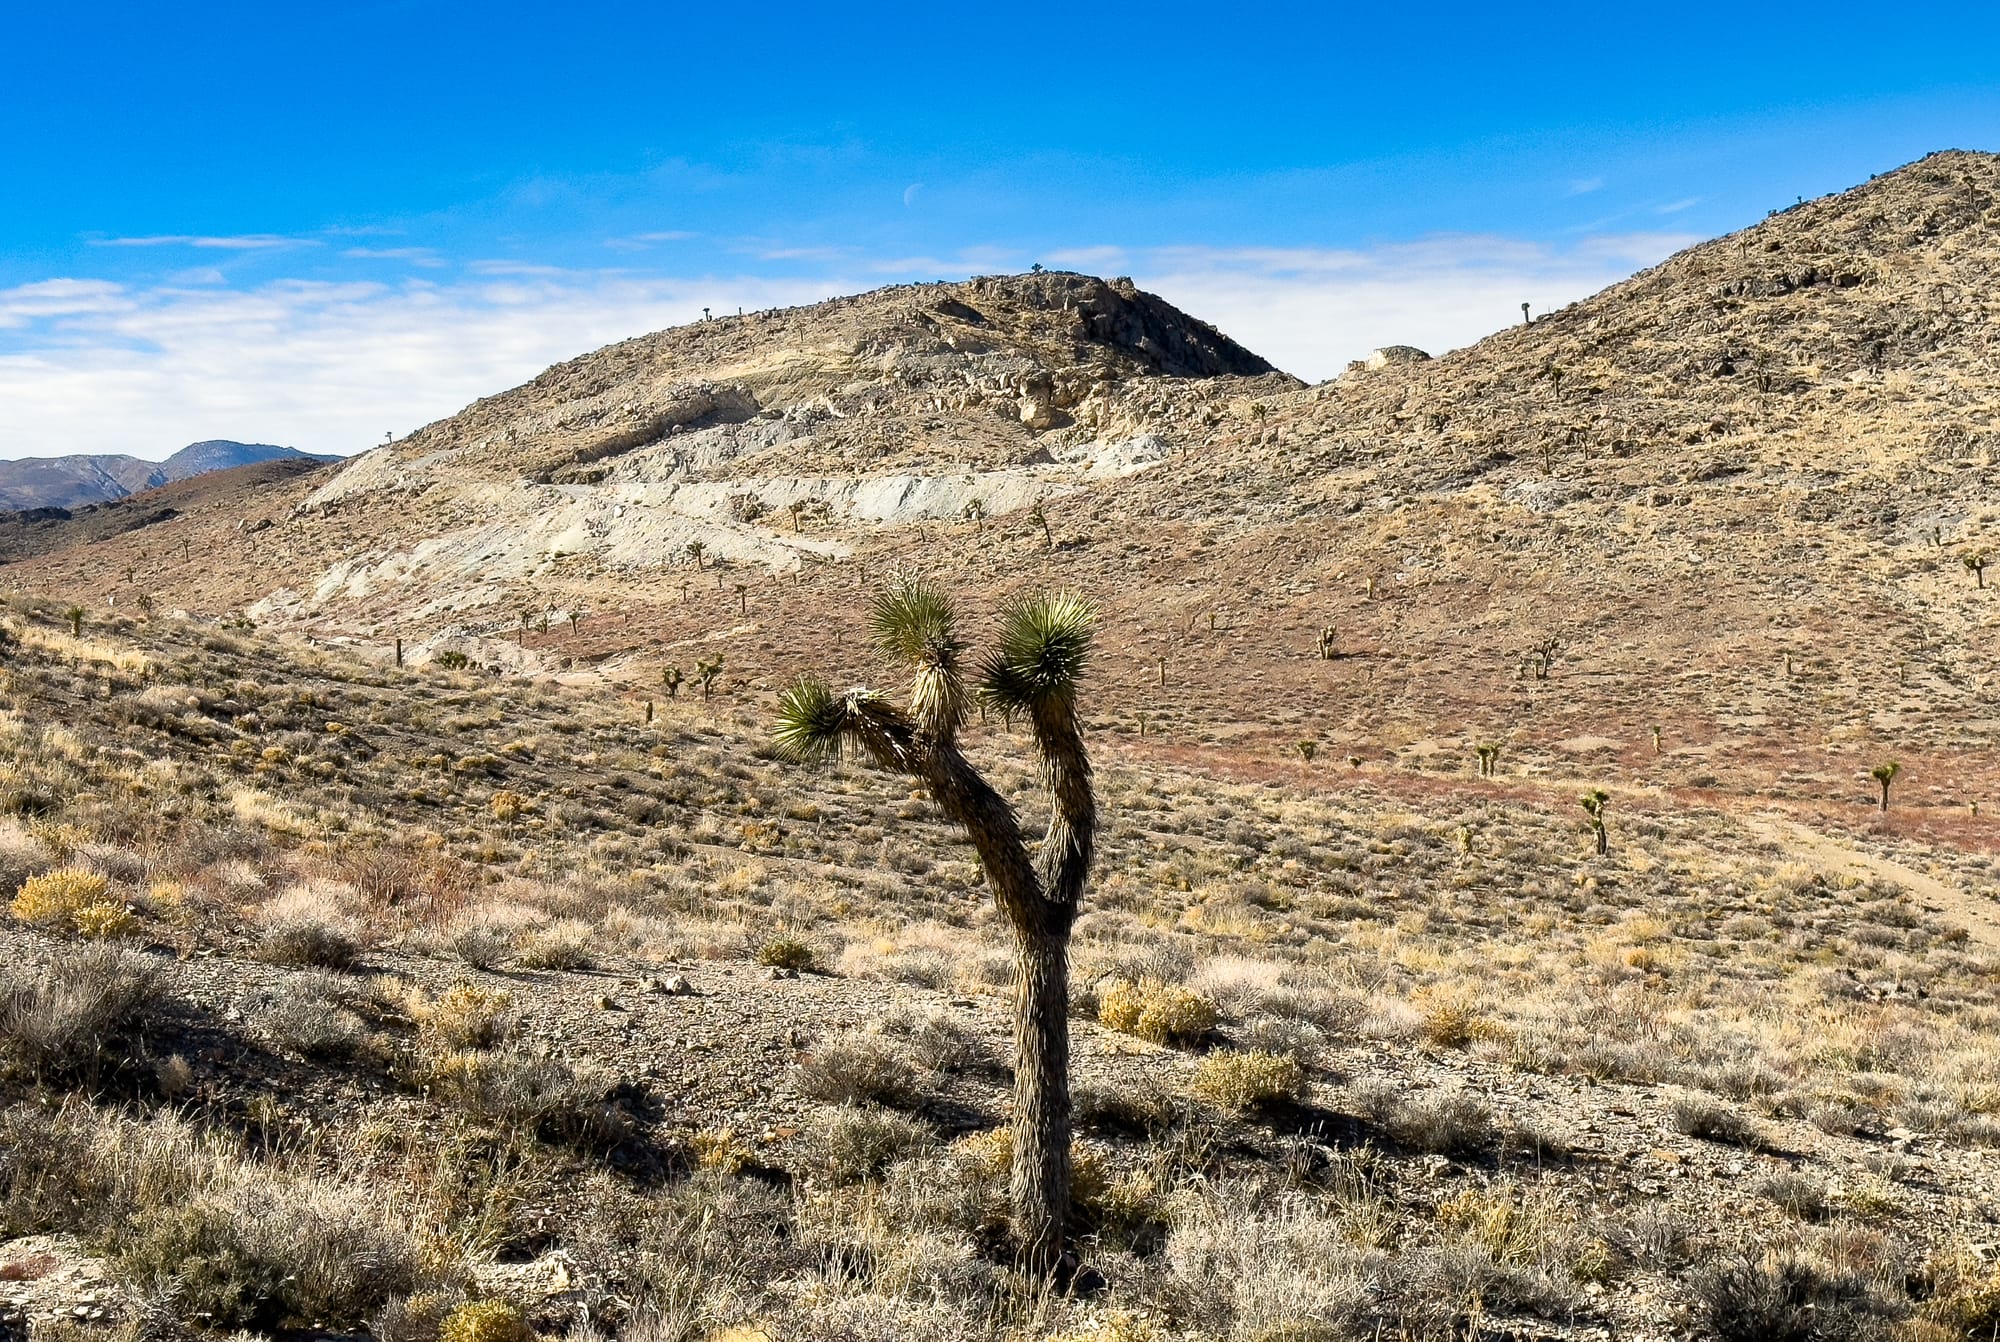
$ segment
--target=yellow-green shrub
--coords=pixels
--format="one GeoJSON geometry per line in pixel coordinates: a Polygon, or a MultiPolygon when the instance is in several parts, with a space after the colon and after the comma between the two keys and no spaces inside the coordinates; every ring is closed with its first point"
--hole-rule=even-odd
{"type": "Polygon", "coordinates": [[[1275,1101],[1296,1101],[1303,1096],[1305,1081],[1302,1065],[1292,1057],[1257,1050],[1243,1053],[1217,1053],[1203,1059],[1189,1088],[1197,1097],[1231,1112],[1240,1112],[1260,1103],[1275,1101]]]}
{"type": "Polygon", "coordinates": [[[463,1304],[446,1317],[439,1331],[439,1342],[533,1342],[537,1335],[516,1307],[501,1301],[483,1300],[463,1304]]]}
{"type": "Polygon", "coordinates": [[[503,991],[484,990],[467,983],[459,983],[418,1013],[425,1042],[434,1049],[450,1051],[490,1048],[508,1034],[508,1017],[513,1004],[512,995],[503,991]]]}
{"type": "Polygon", "coordinates": [[[119,904],[106,900],[87,905],[73,915],[73,924],[78,932],[87,938],[105,940],[131,935],[137,928],[137,919],[127,908],[119,904]]]}
{"type": "Polygon", "coordinates": [[[816,956],[815,948],[808,943],[795,937],[780,935],[767,940],[759,949],[756,956],[758,963],[771,967],[795,971],[807,969],[814,963],[816,956]]]}
{"type": "Polygon", "coordinates": [[[73,925],[79,912],[93,905],[107,902],[108,882],[103,875],[71,866],[32,877],[22,884],[11,905],[13,916],[22,921],[39,926],[73,925]]]}
{"type": "Polygon", "coordinates": [[[1161,1044],[1198,1041],[1217,1025],[1220,1013],[1214,1000],[1184,987],[1145,977],[1137,982],[1115,980],[1101,992],[1099,1021],[1107,1027],[1161,1044]]]}

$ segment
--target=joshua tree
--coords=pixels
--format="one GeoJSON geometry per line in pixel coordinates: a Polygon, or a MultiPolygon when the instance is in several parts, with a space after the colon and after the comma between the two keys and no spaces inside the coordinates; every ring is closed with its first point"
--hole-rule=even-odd
{"type": "Polygon", "coordinates": [[[155,601],[151,593],[141,593],[137,599],[137,605],[144,616],[150,619],[155,607],[155,601]]]}
{"type": "Polygon", "coordinates": [[[531,613],[524,608],[519,614],[520,640],[521,647],[525,648],[532,619],[531,613]]]}
{"type": "Polygon", "coordinates": [[[1312,740],[1302,740],[1297,743],[1296,747],[1304,761],[1309,764],[1314,758],[1317,748],[1317,742],[1312,740]]]}
{"type": "Polygon", "coordinates": [[[567,617],[574,635],[578,630],[584,613],[578,609],[572,608],[568,613],[567,617]]]}
{"type": "Polygon", "coordinates": [[[1347,758],[1351,768],[1357,770],[1362,766],[1363,760],[1361,756],[1357,755],[1351,755],[1347,758]]]}
{"type": "Polygon", "coordinates": [[[86,614],[84,608],[79,605],[73,605],[64,612],[64,618],[70,625],[73,637],[80,637],[86,614]]]}
{"type": "Polygon", "coordinates": [[[802,530],[802,520],[805,510],[805,505],[803,501],[795,500],[788,506],[794,523],[795,534],[799,534],[802,530]]]}
{"type": "Polygon", "coordinates": [[[739,598],[739,614],[747,614],[747,584],[739,583],[734,584],[734,589],[739,598]]]}
{"type": "Polygon", "coordinates": [[[1585,794],[1580,801],[1588,816],[1594,832],[1596,851],[1600,856],[1608,854],[1608,836],[1604,819],[1605,808],[1610,798],[1602,789],[1585,794]]]}
{"type": "Polygon", "coordinates": [[[1542,639],[1529,650],[1528,659],[1536,681],[1547,681],[1555,660],[1562,648],[1562,641],[1559,636],[1551,635],[1542,639]]]}
{"type": "Polygon", "coordinates": [[[671,666],[662,670],[662,683],[666,688],[670,698],[677,698],[679,688],[685,682],[686,676],[678,666],[671,666]]]}
{"type": "Polygon", "coordinates": [[[1030,520],[1037,524],[1043,532],[1046,545],[1049,551],[1053,552],[1055,548],[1051,526],[1042,503],[1038,500],[1032,507],[1029,514],[1030,520]]]}
{"type": "Polygon", "coordinates": [[[695,677],[701,688],[704,700],[711,698],[713,684],[720,675],[724,665],[724,656],[718,653],[714,658],[698,660],[695,677]]]}
{"type": "Polygon", "coordinates": [[[1333,660],[1336,640],[1336,631],[1335,626],[1329,625],[1321,629],[1318,636],[1317,645],[1320,660],[1333,660]]]}
{"type": "Polygon", "coordinates": [[[685,552],[695,563],[699,571],[703,566],[703,560],[708,548],[703,541],[696,539],[688,542],[685,548],[685,552]]]}
{"type": "Polygon", "coordinates": [[[1662,730],[1658,725],[1651,727],[1652,744],[1656,757],[1662,753],[1662,730]]]}
{"type": "Polygon", "coordinates": [[[1005,606],[998,643],[972,668],[949,596],[922,578],[897,579],[875,597],[871,613],[877,647],[913,675],[908,709],[865,687],[837,693],[816,676],[802,676],[782,696],[776,739],[781,750],[800,760],[824,760],[854,746],[883,768],[914,777],[927,786],[945,815],[963,828],[978,855],[998,906],[1013,926],[1017,942],[1016,1055],[1011,1192],[1018,1247],[1026,1268],[1046,1277],[1061,1263],[1069,1211],[1071,1115],[1068,1075],[1068,945],[1094,854],[1097,808],[1075,697],[1090,650],[1094,612],[1072,593],[1018,598],[1005,606]],[[974,700],[1029,722],[1052,801],[1052,816],[1038,852],[1031,852],[1013,808],[961,753],[958,735],[974,700]]]}
{"type": "Polygon", "coordinates": [[[1490,777],[1494,775],[1502,748],[1497,744],[1487,743],[1476,745],[1476,751],[1479,762],[1479,771],[1481,777],[1490,777]]]}
{"type": "Polygon", "coordinates": [[[1983,573],[1989,559],[1989,554],[1985,549],[1968,551],[1960,557],[1964,567],[1975,576],[1977,586],[1982,589],[1984,585],[1983,573]]]}
{"type": "Polygon", "coordinates": [[[1524,325],[1531,324],[1532,320],[1530,313],[1530,303],[1524,301],[1520,305],[1523,316],[1524,325]]]}
{"type": "Polygon", "coordinates": [[[962,511],[964,518],[974,523],[976,530],[983,531],[983,522],[985,515],[985,509],[981,500],[975,498],[967,502],[962,511]]]}
{"type": "Polygon", "coordinates": [[[1889,810],[1890,785],[1900,772],[1900,764],[1893,760],[1882,763],[1871,770],[1871,777],[1880,785],[1880,810],[1885,813],[1889,810]]]}

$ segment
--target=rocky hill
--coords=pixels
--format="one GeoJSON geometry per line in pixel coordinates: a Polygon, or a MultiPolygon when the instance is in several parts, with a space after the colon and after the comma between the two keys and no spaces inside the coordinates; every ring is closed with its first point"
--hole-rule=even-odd
{"type": "Polygon", "coordinates": [[[15,586],[107,598],[130,581],[161,604],[388,650],[398,636],[418,659],[449,648],[481,664],[568,672],[642,691],[668,662],[721,652],[738,686],[769,689],[805,663],[862,671],[834,629],[868,574],[917,564],[975,593],[1032,581],[1077,585],[1108,607],[1103,720],[1144,736],[1145,748],[1260,769],[1305,741],[1376,767],[1463,770],[1482,741],[1530,773],[1623,778],[1823,804],[1867,799],[1866,769],[1894,754],[1939,821],[1993,789],[1993,608],[1979,568],[2000,518],[1984,499],[2000,386],[1995,363],[1996,159],[1950,152],[1699,246],[1588,300],[1435,360],[1400,351],[1309,388],[1126,282],[1050,273],[891,289],[812,307],[699,323],[605,348],[318,477],[215,513],[36,560],[8,572],[15,586]]]}
{"type": "Polygon", "coordinates": [[[120,499],[143,491],[199,475],[267,461],[293,459],[321,464],[335,459],[268,444],[246,444],[225,440],[207,440],[188,445],[162,461],[154,462],[117,454],[106,454],[0,460],[0,511],[66,510],[120,499]]]}

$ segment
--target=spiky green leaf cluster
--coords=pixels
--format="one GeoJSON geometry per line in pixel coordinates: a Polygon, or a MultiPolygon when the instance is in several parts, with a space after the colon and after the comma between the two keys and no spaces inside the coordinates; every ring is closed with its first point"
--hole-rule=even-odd
{"type": "Polygon", "coordinates": [[[875,640],[882,653],[912,669],[911,715],[928,733],[947,738],[962,724],[969,703],[959,660],[965,646],[956,633],[956,612],[951,599],[940,585],[914,574],[898,575],[876,595],[870,608],[875,640]]]}
{"type": "Polygon", "coordinates": [[[803,763],[823,763],[837,756],[842,748],[847,725],[845,703],[824,680],[803,674],[781,693],[773,740],[778,751],[789,759],[803,763]]]}
{"type": "Polygon", "coordinates": [[[899,574],[883,587],[872,600],[870,616],[877,646],[892,659],[911,667],[953,660],[965,645],[956,637],[956,611],[950,598],[940,585],[913,574],[899,574]]]}
{"type": "Polygon", "coordinates": [[[1002,611],[1002,632],[997,647],[982,659],[980,695],[987,704],[1008,716],[1072,701],[1088,660],[1094,623],[1094,610],[1081,596],[1071,592],[1014,598],[1002,611]]]}

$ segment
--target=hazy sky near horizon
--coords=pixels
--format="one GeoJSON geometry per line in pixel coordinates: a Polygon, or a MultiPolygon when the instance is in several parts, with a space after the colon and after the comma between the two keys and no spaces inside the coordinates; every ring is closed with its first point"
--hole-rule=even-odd
{"type": "Polygon", "coordinates": [[[1599,288],[1686,245],[1943,148],[2000,149],[2000,6],[1769,4],[1707,10],[1662,5],[1198,6],[760,6],[450,4],[393,0],[315,7],[209,3],[48,6],[0,0],[8,49],[0,95],[0,457],[104,450],[161,458],[189,441],[219,437],[353,453],[606,342],[717,312],[803,302],[883,284],[1052,266],[1131,276],[1303,377],[1321,379],[1378,344],[1413,343],[1440,352],[1599,288]]]}

